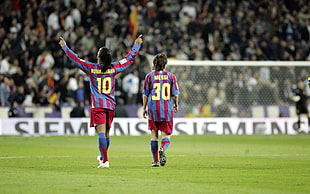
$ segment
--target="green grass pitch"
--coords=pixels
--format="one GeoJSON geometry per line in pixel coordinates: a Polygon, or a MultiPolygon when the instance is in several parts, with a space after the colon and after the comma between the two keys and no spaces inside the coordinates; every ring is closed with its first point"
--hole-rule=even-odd
{"type": "Polygon", "coordinates": [[[310,193],[310,135],[298,135],[294,136],[282,135],[272,135],[268,136],[258,135],[249,136],[239,135],[224,135],[220,136],[214,135],[192,136],[181,135],[172,137],[172,142],[166,153],[167,157],[167,166],[156,168],[150,167],[152,160],[149,143],[149,136],[115,136],[111,137],[111,144],[109,152],[110,169],[97,169],[96,157],[98,153],[96,136],[29,137],[0,136],[0,193],[116,193],[242,193],[310,193]]]}

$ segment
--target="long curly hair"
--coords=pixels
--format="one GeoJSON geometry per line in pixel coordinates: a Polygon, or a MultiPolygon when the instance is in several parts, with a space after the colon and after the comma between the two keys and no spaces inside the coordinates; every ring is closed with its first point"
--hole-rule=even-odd
{"type": "Polygon", "coordinates": [[[101,65],[101,72],[103,73],[108,69],[111,67],[112,57],[111,53],[109,49],[104,47],[101,47],[98,52],[97,59],[98,57],[98,61],[101,65]]]}

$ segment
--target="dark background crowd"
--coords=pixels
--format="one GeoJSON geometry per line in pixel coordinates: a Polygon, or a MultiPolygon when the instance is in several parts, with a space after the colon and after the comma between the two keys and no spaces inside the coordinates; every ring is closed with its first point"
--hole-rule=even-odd
{"type": "MultiPolygon", "coordinates": [[[[259,60],[294,61],[310,61],[310,2],[306,0],[155,0],[136,1],[126,0],[108,1],[104,0],[5,0],[0,2],[0,106],[11,106],[15,104],[22,106],[39,106],[52,105],[58,108],[62,106],[82,106],[89,104],[89,91],[88,78],[71,63],[64,55],[58,44],[59,36],[63,36],[71,49],[78,53],[81,58],[95,62],[98,48],[105,46],[112,50],[114,60],[120,60],[130,49],[133,39],[129,26],[129,16],[134,6],[138,9],[138,32],[143,34],[144,41],[142,50],[132,66],[117,77],[115,94],[119,105],[141,104],[141,89],[145,75],[151,70],[151,65],[146,56],[164,52],[170,58],[186,60],[244,60],[255,61],[259,60]]],[[[291,89],[299,79],[305,79],[309,74],[309,67],[229,67],[229,61],[225,67],[217,66],[194,67],[190,66],[172,66],[168,69],[177,75],[181,91],[181,102],[186,113],[199,113],[201,107],[208,104],[220,111],[224,107],[224,115],[229,116],[228,105],[239,105],[247,107],[258,104],[290,104],[291,89]]]]}

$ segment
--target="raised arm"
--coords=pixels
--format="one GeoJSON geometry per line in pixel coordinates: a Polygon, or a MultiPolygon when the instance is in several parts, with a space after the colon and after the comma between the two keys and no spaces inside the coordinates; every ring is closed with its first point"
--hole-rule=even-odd
{"type": "Polygon", "coordinates": [[[91,67],[87,62],[79,58],[77,54],[75,53],[67,46],[66,41],[62,38],[64,37],[60,37],[59,45],[60,45],[62,49],[70,60],[79,68],[84,72],[87,74],[89,74],[91,67]]]}
{"type": "Polygon", "coordinates": [[[114,62],[111,64],[115,67],[116,71],[116,72],[120,72],[124,71],[127,67],[133,63],[134,61],[135,56],[137,55],[141,47],[142,41],[143,43],[142,36],[143,35],[139,35],[139,37],[135,40],[133,45],[131,49],[127,55],[122,59],[120,61],[114,62]]]}

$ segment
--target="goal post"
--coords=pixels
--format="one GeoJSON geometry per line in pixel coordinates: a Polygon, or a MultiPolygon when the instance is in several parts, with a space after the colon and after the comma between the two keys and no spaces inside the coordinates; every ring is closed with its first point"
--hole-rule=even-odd
{"type": "MultiPolygon", "coordinates": [[[[298,81],[303,79],[305,92],[310,96],[310,90],[307,84],[310,73],[310,61],[195,61],[168,59],[168,63],[167,70],[175,74],[178,80],[180,91],[180,112],[175,116],[186,117],[253,117],[257,118],[272,117],[295,117],[295,103],[292,99],[298,81]]],[[[148,56],[150,64],[152,64],[152,56],[148,56]]]]}

